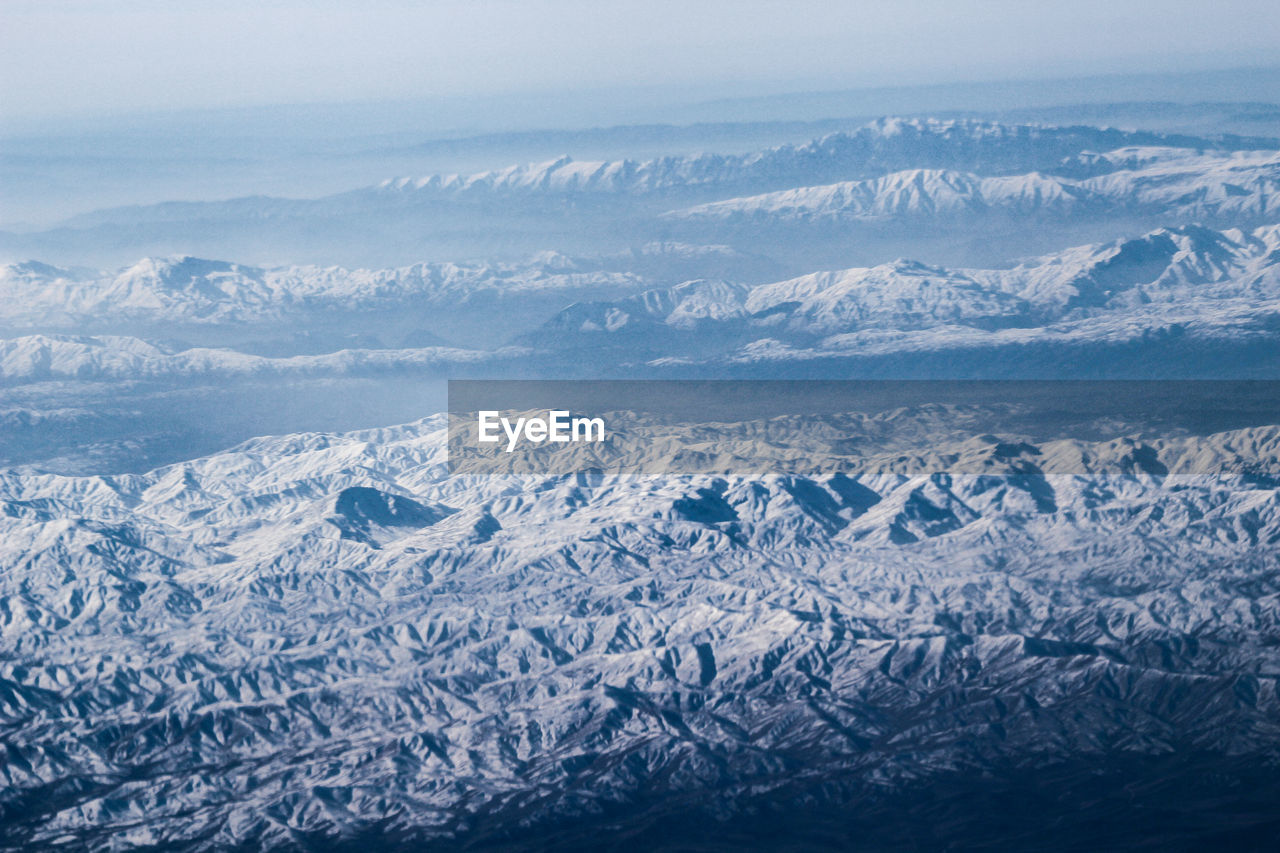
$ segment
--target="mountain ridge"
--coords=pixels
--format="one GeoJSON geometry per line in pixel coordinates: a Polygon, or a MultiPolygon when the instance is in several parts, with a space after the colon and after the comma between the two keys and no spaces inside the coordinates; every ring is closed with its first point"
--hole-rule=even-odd
{"type": "MultiPolygon", "coordinates": [[[[442,420],[390,428],[254,439],[226,452],[137,475],[82,478],[0,472],[0,556],[7,564],[0,633],[23,662],[0,661],[0,715],[14,739],[0,797],[9,844],[41,847],[66,838],[99,850],[122,841],[200,850],[236,844],[283,849],[304,835],[323,847],[356,835],[392,839],[400,829],[431,845],[472,838],[478,817],[514,801],[534,824],[628,805],[635,821],[651,815],[644,779],[669,778],[664,799],[713,789],[722,814],[737,814],[762,790],[789,799],[793,759],[821,754],[805,773],[843,778],[849,803],[867,802],[863,784],[901,793],[955,771],[996,770],[1013,757],[1034,769],[1073,755],[1093,762],[1166,753],[1172,726],[1201,771],[1234,774],[1226,756],[1265,756],[1277,704],[1271,636],[1280,622],[1272,563],[1253,549],[1280,541],[1280,505],[1273,488],[1231,474],[1180,480],[1135,469],[1033,480],[1021,474],[792,478],[564,478],[456,480],[445,476],[442,420]]],[[[1251,443],[1276,463],[1280,448],[1275,428],[1207,437],[1208,446],[1236,455],[1251,443]]],[[[1100,446],[1079,445],[1080,458],[1119,459],[1100,446]]]]}

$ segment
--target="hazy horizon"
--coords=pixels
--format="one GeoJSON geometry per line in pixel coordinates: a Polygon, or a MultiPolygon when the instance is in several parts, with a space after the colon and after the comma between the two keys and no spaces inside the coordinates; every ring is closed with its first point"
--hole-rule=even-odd
{"type": "Polygon", "coordinates": [[[1280,90],[1280,66],[1229,70],[1128,74],[781,92],[762,86],[732,95],[714,87],[654,87],[572,93],[548,93],[538,97],[497,96],[204,108],[23,121],[0,115],[0,229],[24,230],[104,207],[184,200],[210,200],[260,194],[301,197],[348,190],[398,176],[477,171],[568,156],[581,160],[690,154],[706,150],[741,153],[784,143],[800,143],[886,115],[966,116],[1017,122],[1112,124],[1119,127],[1192,134],[1224,132],[1268,139],[1280,136],[1280,109],[1272,93],[1280,90]]]}
{"type": "Polygon", "coordinates": [[[957,83],[1219,70],[1280,64],[1280,26],[1269,3],[1241,0],[1213,4],[1192,0],[1161,4],[1091,0],[1062,6],[922,0],[889,6],[862,4],[836,9],[814,0],[797,2],[616,3],[604,8],[575,0],[415,3],[386,0],[355,11],[337,4],[279,0],[265,4],[161,3],[139,0],[103,6],[65,2],[10,4],[0,44],[0,110],[10,121],[95,116],[153,111],[421,99],[538,97],[557,92],[673,93],[705,98],[957,83]]]}

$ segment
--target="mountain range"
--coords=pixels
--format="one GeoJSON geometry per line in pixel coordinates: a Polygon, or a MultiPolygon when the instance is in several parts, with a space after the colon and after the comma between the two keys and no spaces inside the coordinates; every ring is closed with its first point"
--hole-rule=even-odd
{"type": "MultiPolygon", "coordinates": [[[[960,216],[999,211],[1015,218],[986,255],[973,248],[962,260],[988,260],[1049,248],[1015,220],[1026,213],[1072,220],[1077,227],[1097,219],[1138,218],[1144,226],[1184,224],[1184,215],[1223,225],[1231,215],[1249,217],[1232,225],[1259,225],[1274,217],[1275,140],[1227,136],[1204,137],[1076,126],[1060,127],[983,121],[890,118],[800,144],[783,145],[744,154],[698,154],[638,160],[577,161],[569,157],[481,172],[392,179],[320,198],[292,199],[257,196],[219,201],[177,202],[109,209],[79,215],[46,230],[0,235],[0,256],[116,266],[146,254],[233,254],[259,266],[278,260],[349,266],[399,259],[411,264],[429,253],[510,261],[554,245],[568,254],[614,254],[651,241],[727,245],[759,255],[760,229],[741,229],[764,216],[773,228],[768,256],[798,272],[815,251],[851,262],[847,227],[892,220],[915,230],[972,231],[981,223],[960,216]],[[797,234],[776,230],[781,222],[806,222],[809,229],[797,234]],[[844,224],[835,236],[814,227],[835,222],[844,224]]],[[[903,251],[907,234],[886,235],[882,230],[863,236],[863,254],[903,251]]],[[[1100,230],[1083,229],[1082,238],[1095,239],[1100,230]]]]}
{"type": "Polygon", "coordinates": [[[0,824],[0,849],[587,851],[831,850],[1270,850],[1279,831],[1280,425],[1270,381],[1280,376],[1280,140],[961,119],[884,119],[850,131],[753,151],[549,162],[380,182],[317,198],[246,197],[95,210],[48,229],[0,234],[0,824]],[[573,469],[552,474],[523,458],[506,475],[462,467],[445,441],[454,379],[637,380],[608,413],[614,444],[571,449],[573,469]],[[803,379],[916,394],[875,412],[781,408],[803,379]],[[920,378],[1033,382],[1052,434],[1024,406],[941,399],[920,378]],[[746,387],[765,415],[722,419],[708,381],[779,379],[746,387]],[[680,433],[642,407],[638,386],[695,414],[680,433]],[[1068,392],[1110,378],[1096,412],[1068,392]]]}
{"type": "Polygon", "coordinates": [[[987,215],[1058,218],[1093,216],[1158,215],[1177,221],[1227,221],[1243,223],[1274,219],[1277,213],[1277,190],[1280,186],[1280,155],[1274,151],[1209,153],[1163,148],[1126,148],[1078,157],[1061,164],[1057,174],[1036,172],[1010,176],[988,176],[940,169],[912,169],[865,180],[791,189],[744,198],[729,199],[668,213],[677,219],[741,221],[848,221],[961,220],[970,228],[987,215]]]}
{"type": "MultiPolygon", "coordinates": [[[[259,438],[225,452],[138,475],[82,478],[8,473],[0,478],[3,575],[0,715],[8,743],[0,802],[8,849],[61,842],[91,849],[159,844],[174,850],[417,839],[423,850],[484,843],[511,849],[546,849],[551,837],[569,849],[598,815],[626,837],[643,839],[671,820],[701,816],[693,831],[746,841],[728,814],[770,815],[803,838],[840,824],[845,802],[882,803],[965,773],[981,791],[985,774],[1054,766],[1064,822],[1113,776],[1072,769],[1085,760],[1125,767],[1141,808],[1172,810],[1195,801],[1193,777],[1201,766],[1222,786],[1262,784],[1237,817],[1237,832],[1261,831],[1275,815],[1260,804],[1276,788],[1237,769],[1273,756],[1277,703],[1273,636],[1280,627],[1280,594],[1267,553],[1280,539],[1275,482],[1243,475],[1177,475],[1184,461],[1209,451],[1274,470],[1280,451],[1276,428],[1222,434],[1160,448],[1160,466],[1125,467],[1132,443],[1077,445],[1079,474],[1044,477],[988,448],[996,467],[987,475],[861,476],[855,468],[830,478],[448,478],[439,420],[381,430],[259,438]],[[1160,755],[1184,755],[1181,773],[1161,776],[1160,755]],[[799,822],[765,803],[805,801],[799,822]]],[[[1145,816],[1130,831],[1156,831],[1145,816]]],[[[963,820],[945,832],[979,830],[963,820]]]]}

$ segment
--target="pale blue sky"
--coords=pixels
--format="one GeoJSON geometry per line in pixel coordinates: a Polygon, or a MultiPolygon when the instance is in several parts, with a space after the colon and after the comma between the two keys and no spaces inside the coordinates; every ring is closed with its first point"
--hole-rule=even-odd
{"type": "Polygon", "coordinates": [[[41,0],[7,0],[0,9],[0,110],[11,117],[91,115],[135,110],[601,89],[626,86],[701,87],[708,92],[776,91],[1280,64],[1280,17],[1274,0],[1176,0],[1172,2],[988,0],[900,0],[893,2],[734,0],[437,0],[433,2],[300,0],[167,0],[41,0]]]}

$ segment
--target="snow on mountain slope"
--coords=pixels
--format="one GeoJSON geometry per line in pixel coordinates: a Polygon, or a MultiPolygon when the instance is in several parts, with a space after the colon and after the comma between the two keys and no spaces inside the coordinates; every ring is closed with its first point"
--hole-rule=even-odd
{"type": "MultiPolygon", "coordinates": [[[[1271,427],[1152,445],[1135,468],[1132,443],[1044,445],[1012,460],[990,442],[986,475],[861,476],[856,468],[828,478],[447,478],[440,421],[344,435],[309,434],[257,439],[225,452],[140,475],[77,478],[0,472],[0,723],[6,732],[0,791],[6,850],[57,843],[95,850],[150,843],[176,849],[424,842],[433,850],[479,841],[510,849],[539,849],[538,831],[627,804],[623,827],[683,814],[728,840],[761,804],[859,812],[858,802],[963,772],[975,786],[1015,765],[1035,774],[1068,762],[1157,757],[1176,745],[1189,764],[1126,779],[1131,786],[1210,773],[1236,785],[1232,761],[1259,762],[1273,750],[1280,599],[1272,556],[1280,537],[1280,502],[1273,482],[1255,475],[1179,476],[1206,453],[1273,467],[1280,458],[1280,431],[1271,427]],[[1076,454],[1077,475],[1040,477],[1024,463],[1038,454],[1076,454]]],[[[1057,796],[1088,796],[1064,784],[1057,796]]]]}
{"type": "Polygon", "coordinates": [[[769,326],[773,317],[784,327],[817,334],[867,327],[906,328],[970,321],[993,323],[1024,320],[1031,306],[1019,296],[987,287],[963,274],[908,261],[899,261],[869,269],[812,274],[801,278],[753,288],[745,300],[746,310],[769,326]]]}
{"type": "Polygon", "coordinates": [[[1001,124],[986,121],[883,118],[851,132],[831,134],[802,145],[785,145],[744,155],[705,154],[640,161],[576,161],[566,155],[551,161],[465,175],[436,175],[418,179],[402,178],[385,181],[378,189],[389,192],[438,196],[461,196],[494,193],[589,193],[642,195],[687,192],[748,184],[786,186],[820,176],[867,177],[910,167],[971,170],[999,174],[1054,167],[1081,152],[1142,145],[1170,145],[1203,148],[1217,147],[1213,140],[1096,128],[1001,124]]]}
{"type": "Polygon", "coordinates": [[[427,305],[460,304],[487,294],[522,295],[581,289],[615,290],[639,287],[638,276],[601,268],[580,270],[572,259],[553,253],[544,253],[526,265],[425,263],[397,269],[363,270],[298,266],[269,269],[190,257],[146,258],[116,273],[94,275],[31,263],[0,266],[0,325],[13,328],[36,327],[65,328],[114,322],[225,324],[268,324],[309,314],[327,315],[401,308],[409,304],[427,305]]]}
{"type": "MultiPolygon", "coordinates": [[[[177,379],[196,376],[310,376],[502,363],[534,355],[549,372],[561,369],[556,353],[596,348],[595,366],[676,358],[725,359],[732,363],[819,359],[958,346],[967,350],[1040,341],[1142,341],[1153,333],[1245,339],[1271,334],[1280,304],[1280,227],[1219,231],[1190,226],[1153,231],[1140,237],[1069,249],[1006,269],[950,269],[902,260],[873,267],[816,273],[756,287],[717,279],[699,279],[614,300],[577,302],[556,312],[556,301],[595,288],[611,294],[641,287],[640,279],[546,252],[525,268],[439,264],[370,272],[296,267],[270,270],[196,259],[145,260],[110,278],[22,265],[0,268],[0,290],[13,297],[1,303],[12,325],[142,324],[155,332],[179,322],[206,324],[215,336],[244,325],[282,332],[320,316],[371,310],[379,327],[425,303],[448,307],[457,316],[484,294],[501,294],[518,320],[521,295],[547,296],[549,321],[518,339],[523,348],[501,348],[502,336],[490,334],[477,348],[449,347],[427,333],[405,336],[403,350],[360,339],[325,337],[311,353],[297,350],[308,341],[295,338],[271,357],[214,347],[145,342],[135,335],[23,335],[0,341],[0,381],[8,385],[54,379],[177,379]]],[[[674,246],[654,250],[653,257],[700,257],[711,249],[674,246]]],[[[490,309],[476,309],[482,329],[498,328],[490,309]]]]}
{"type": "MultiPolygon", "coordinates": [[[[1079,170],[1082,154],[1136,146],[1182,147],[1199,150],[1231,147],[1233,141],[1082,126],[1061,127],[968,120],[883,118],[851,132],[834,133],[801,145],[785,145],[741,155],[707,153],[642,160],[578,161],[566,156],[535,164],[515,165],[469,174],[438,174],[418,178],[402,177],[320,199],[297,200],[253,197],[216,202],[178,202],[104,210],[78,216],[63,224],[70,229],[87,229],[114,223],[153,224],[168,221],[210,221],[234,215],[267,221],[285,216],[329,216],[366,205],[393,202],[475,201],[564,196],[626,197],[723,195],[727,192],[759,192],[806,184],[866,178],[911,168],[960,170],[999,175],[1053,169],[1066,163],[1079,170]]],[[[1096,174],[1098,163],[1086,166],[1096,174]]]]}
{"type": "Polygon", "coordinates": [[[733,363],[838,357],[959,347],[972,349],[1038,342],[1142,342],[1154,334],[1245,341],[1275,337],[1280,304],[1280,230],[1270,225],[1250,231],[1217,231],[1191,226],[1158,230],[1137,238],[1071,249],[1000,270],[946,269],[903,260],[875,267],[818,273],[751,288],[719,282],[697,281],[616,301],[575,304],[521,341],[537,350],[605,348],[616,358],[639,360],[727,356],[733,363]]]}
{"type": "Polygon", "coordinates": [[[0,340],[0,386],[56,380],[112,381],[153,380],[178,381],[186,378],[275,377],[339,376],[412,369],[443,371],[469,365],[489,364],[500,365],[528,354],[528,350],[509,346],[486,352],[439,346],[390,350],[344,350],[326,355],[270,358],[223,349],[195,348],[174,352],[135,337],[101,336],[36,335],[0,340]]]}
{"type": "Polygon", "coordinates": [[[971,272],[976,278],[995,287],[1011,291],[1032,302],[1049,304],[1051,311],[1067,311],[1135,305],[1199,297],[1241,297],[1274,298],[1280,290],[1280,226],[1270,225],[1247,231],[1232,229],[1221,231],[1195,226],[1158,229],[1140,237],[1116,240],[1108,244],[1078,247],[1022,263],[1009,271],[971,272]]]}
{"type": "Polygon", "coordinates": [[[1262,221],[1280,215],[1280,155],[1275,151],[1208,153],[1176,149],[1120,149],[1104,156],[1113,168],[1101,175],[1081,179],[1038,172],[1013,176],[992,176],[936,169],[913,169],[870,179],[804,187],[709,203],[667,213],[669,219],[695,221],[848,221],[881,222],[930,219],[975,221],[982,215],[1063,217],[1093,215],[1159,215],[1169,220],[1262,221]]]}
{"type": "MultiPolygon", "coordinates": [[[[0,254],[13,259],[34,257],[114,267],[142,256],[192,255],[241,258],[267,267],[281,258],[350,267],[409,264],[424,256],[512,260],[550,246],[575,255],[614,255],[640,243],[671,242],[728,244],[749,255],[762,253],[761,240],[726,226],[746,218],[841,218],[861,222],[903,222],[902,233],[878,235],[891,246],[853,250],[831,234],[822,240],[808,228],[808,243],[774,232],[768,254],[793,273],[805,270],[805,255],[847,256],[822,265],[849,265],[906,253],[921,215],[951,226],[977,212],[1006,211],[1006,229],[965,264],[991,264],[1001,257],[1043,251],[1047,244],[1007,214],[1027,210],[1070,219],[1083,232],[1078,240],[1098,239],[1095,219],[1134,214],[1149,224],[1182,224],[1181,216],[1244,215],[1259,221],[1275,211],[1266,189],[1274,184],[1274,165],[1251,161],[1267,154],[1233,150],[1242,140],[1174,136],[1100,128],[1002,124],[975,120],[885,119],[855,131],[756,152],[585,162],[567,158],[470,174],[394,180],[312,200],[251,197],[209,202],[176,202],[94,212],[38,232],[0,234],[0,254]],[[1180,158],[1185,175],[1172,208],[1159,210],[1169,192],[1160,188],[1158,173],[1180,158]],[[1207,170],[1199,185],[1192,179],[1196,168],[1207,170]],[[1243,163],[1254,170],[1253,178],[1235,168],[1243,163]],[[1185,194],[1203,192],[1200,203],[1185,194]]],[[[723,271],[686,271],[685,278],[724,276],[723,271]]]]}

